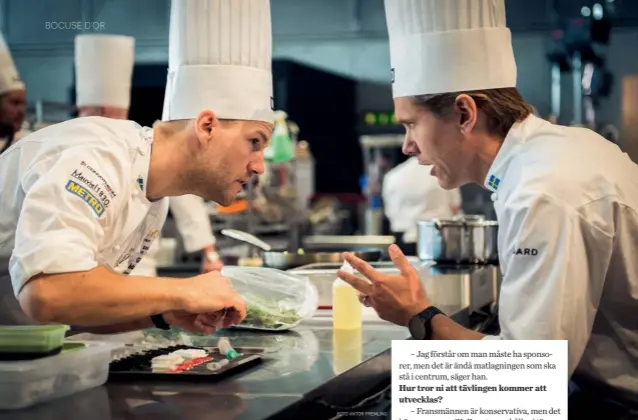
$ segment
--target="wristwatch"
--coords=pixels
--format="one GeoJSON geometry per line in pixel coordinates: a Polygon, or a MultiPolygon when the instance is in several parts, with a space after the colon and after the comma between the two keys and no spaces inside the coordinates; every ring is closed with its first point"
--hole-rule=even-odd
{"type": "Polygon", "coordinates": [[[151,319],[155,327],[162,330],[170,330],[170,326],[165,320],[162,314],[151,315],[151,319]]]}
{"type": "Polygon", "coordinates": [[[434,306],[430,306],[423,311],[411,318],[408,324],[409,331],[413,339],[420,340],[427,340],[431,339],[432,334],[431,321],[435,315],[440,314],[445,315],[444,313],[434,306]]]}

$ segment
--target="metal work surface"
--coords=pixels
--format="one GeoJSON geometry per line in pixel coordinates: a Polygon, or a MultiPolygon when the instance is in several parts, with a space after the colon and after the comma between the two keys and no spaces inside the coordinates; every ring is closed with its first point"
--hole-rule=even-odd
{"type": "MultiPolygon", "coordinates": [[[[27,419],[31,420],[67,418],[116,419],[251,419],[298,418],[297,411],[303,411],[305,420],[331,418],[338,412],[350,408],[356,411],[372,411],[376,409],[357,410],[357,406],[365,401],[383,400],[375,407],[384,407],[390,384],[391,368],[390,351],[391,341],[408,339],[408,329],[381,321],[372,308],[363,308],[363,329],[356,332],[341,332],[332,330],[332,315],[330,310],[318,310],[313,318],[305,321],[291,331],[280,333],[266,333],[247,330],[223,330],[212,336],[194,335],[170,331],[150,330],[114,335],[78,334],[71,339],[115,342],[122,345],[149,342],[171,345],[216,346],[220,336],[228,336],[235,347],[256,347],[265,349],[263,362],[253,368],[217,382],[112,382],[82,393],[20,411],[0,412],[0,419],[27,419]]],[[[431,275],[428,265],[411,259],[420,274],[432,302],[461,325],[470,327],[471,309],[479,302],[476,298],[492,292],[491,286],[492,270],[488,270],[486,278],[477,278],[463,270],[451,270],[455,274],[431,275]]],[[[331,286],[338,266],[327,264],[301,268],[292,272],[308,276],[315,284],[331,286]]],[[[388,274],[398,272],[392,263],[376,262],[372,266],[388,274]]],[[[378,408],[380,414],[386,408],[378,408]]]]}
{"type": "MultiPolygon", "coordinates": [[[[228,336],[235,347],[262,347],[266,349],[264,362],[248,371],[216,383],[158,382],[108,383],[101,387],[55,401],[19,411],[0,413],[0,419],[27,419],[31,420],[56,418],[127,419],[265,419],[302,400],[305,396],[346,371],[348,376],[361,375],[362,386],[370,382],[370,374],[363,363],[362,369],[351,369],[389,349],[393,339],[406,339],[409,335],[406,329],[381,321],[370,313],[366,314],[363,328],[360,333],[332,331],[331,311],[319,311],[317,315],[287,333],[261,333],[243,330],[225,330],[212,337],[173,334],[166,339],[168,344],[180,343],[198,345],[215,345],[220,335],[228,336]]],[[[158,340],[160,332],[156,330],[104,336],[85,334],[76,335],[73,339],[108,341],[133,344],[148,340],[158,340]]],[[[374,375],[389,379],[391,366],[386,356],[380,368],[376,365],[374,375]]],[[[353,399],[366,398],[358,395],[362,389],[351,389],[353,399]]],[[[446,307],[449,314],[460,308],[446,307]]]]}

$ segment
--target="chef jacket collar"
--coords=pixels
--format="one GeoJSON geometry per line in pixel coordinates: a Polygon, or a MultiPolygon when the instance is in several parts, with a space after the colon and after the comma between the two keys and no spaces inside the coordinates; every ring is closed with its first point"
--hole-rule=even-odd
{"type": "Polygon", "coordinates": [[[529,115],[525,120],[515,123],[509,131],[489,170],[483,185],[489,190],[496,193],[501,182],[506,174],[510,163],[512,159],[521,146],[525,143],[530,134],[541,124],[543,120],[533,115],[529,115]]]}
{"type": "Polygon", "coordinates": [[[137,148],[138,152],[141,157],[136,165],[137,175],[136,184],[137,182],[137,187],[134,191],[139,195],[144,204],[151,205],[152,203],[147,197],[147,184],[149,176],[151,152],[154,138],[154,132],[152,128],[138,126],[141,132],[142,141],[137,148]]]}

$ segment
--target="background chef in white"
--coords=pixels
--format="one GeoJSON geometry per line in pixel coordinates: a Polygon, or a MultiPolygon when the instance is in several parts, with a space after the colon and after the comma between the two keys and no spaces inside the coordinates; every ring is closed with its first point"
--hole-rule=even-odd
{"type": "Polygon", "coordinates": [[[223,320],[225,326],[240,322],[245,316],[245,304],[226,279],[215,271],[186,279],[128,276],[160,232],[168,210],[168,197],[191,193],[227,206],[253,174],[263,173],[264,153],[273,129],[270,6],[268,0],[234,0],[189,2],[174,0],[171,9],[170,52],[166,122],[157,122],[152,130],[129,121],[98,117],[78,118],[41,129],[9,148],[0,158],[0,250],[13,250],[7,271],[0,281],[4,286],[0,308],[2,324],[21,323],[26,319],[67,324],[104,333],[170,324],[210,333],[223,320]],[[228,13],[233,16],[233,25],[226,25],[228,13]]]}
{"type": "Polygon", "coordinates": [[[4,37],[0,33],[0,153],[7,149],[12,143],[18,140],[27,133],[22,128],[25,119],[27,98],[25,85],[21,80],[4,37]]]}
{"type": "MultiPolygon", "coordinates": [[[[105,34],[82,34],[75,37],[75,52],[76,102],[79,116],[100,116],[119,119],[127,119],[130,107],[131,89],[135,50],[135,39],[129,36],[105,34]]],[[[210,218],[203,199],[193,194],[169,198],[169,207],[184,244],[185,251],[190,253],[199,251],[202,255],[202,272],[221,269],[223,265],[217,253],[210,218]]],[[[137,265],[131,274],[136,275],[157,276],[156,256],[159,249],[160,237],[159,235],[148,252],[137,265]]]]}
{"type": "Polygon", "coordinates": [[[492,191],[499,226],[499,256],[504,277],[500,295],[500,335],[490,337],[461,327],[434,309],[415,270],[395,246],[389,250],[402,275],[383,275],[362,261],[347,257],[372,283],[340,272],[340,276],[368,297],[361,300],[374,307],[382,318],[408,327],[416,339],[567,339],[569,343],[569,374],[581,384],[597,383],[628,394],[638,392],[638,264],[638,167],[618,147],[588,129],[557,126],[536,117],[516,89],[516,69],[503,0],[410,0],[385,2],[394,79],[393,88],[396,118],[406,126],[404,152],[433,167],[431,171],[443,188],[454,188],[473,181],[492,191]]]}
{"type": "Polygon", "coordinates": [[[459,189],[455,188],[447,190],[441,187],[433,176],[429,175],[430,167],[419,164],[417,157],[409,157],[406,161],[396,166],[385,175],[382,188],[382,194],[385,214],[389,221],[391,229],[397,240],[396,242],[405,254],[416,255],[417,230],[417,222],[435,218],[448,219],[461,213],[462,197],[459,189]]]}

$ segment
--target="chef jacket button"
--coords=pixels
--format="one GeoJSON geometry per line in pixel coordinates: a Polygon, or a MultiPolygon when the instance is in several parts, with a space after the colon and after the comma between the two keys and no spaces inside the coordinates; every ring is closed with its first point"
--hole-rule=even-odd
{"type": "Polygon", "coordinates": [[[118,251],[122,248],[118,245],[116,245],[112,248],[116,251],[118,251]]]}
{"type": "Polygon", "coordinates": [[[491,199],[492,201],[496,201],[498,196],[497,197],[497,193],[492,193],[491,195],[491,199]]]}

